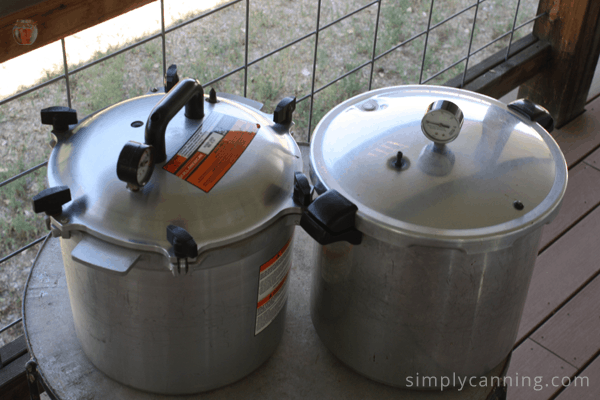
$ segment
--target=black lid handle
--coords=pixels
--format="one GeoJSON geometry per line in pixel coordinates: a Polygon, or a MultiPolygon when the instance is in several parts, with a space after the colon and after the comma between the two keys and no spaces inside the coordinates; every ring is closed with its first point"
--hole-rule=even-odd
{"type": "Polygon", "coordinates": [[[46,214],[51,216],[61,214],[63,205],[71,201],[71,194],[68,186],[58,186],[46,189],[33,197],[32,202],[34,212],[37,213],[45,212],[46,214]]]}
{"type": "Polygon", "coordinates": [[[167,228],[167,239],[173,247],[175,256],[178,258],[194,258],[198,256],[197,244],[191,235],[183,228],[179,227],[175,225],[169,225],[167,228]]]}
{"type": "Polygon", "coordinates": [[[553,132],[554,126],[554,121],[550,113],[543,107],[529,100],[525,99],[518,99],[508,104],[508,108],[518,112],[526,117],[532,121],[538,123],[549,133],[553,132]]]}
{"type": "Polygon", "coordinates": [[[186,78],[174,86],[172,90],[164,96],[151,112],[146,125],[145,136],[145,144],[152,145],[154,149],[155,162],[160,163],[166,161],[165,137],[166,129],[168,124],[184,105],[186,106],[185,113],[186,117],[192,119],[200,119],[204,117],[204,92],[202,87],[197,80],[186,78]]]}
{"type": "Polygon", "coordinates": [[[352,244],[357,245],[362,242],[362,233],[355,228],[355,217],[358,207],[335,190],[329,190],[313,201],[303,213],[301,217],[300,226],[315,240],[322,245],[328,244],[340,241],[346,241],[352,244]]]}

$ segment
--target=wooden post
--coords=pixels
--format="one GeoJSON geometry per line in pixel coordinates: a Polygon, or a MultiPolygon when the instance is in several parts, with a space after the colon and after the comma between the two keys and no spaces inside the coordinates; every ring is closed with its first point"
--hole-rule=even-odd
{"type": "Polygon", "coordinates": [[[547,42],[539,40],[530,34],[512,44],[509,58],[505,62],[506,47],[469,69],[462,87],[463,73],[459,74],[445,83],[446,86],[466,89],[493,97],[498,99],[511,91],[515,88],[531,79],[541,72],[547,64],[551,56],[551,46],[547,42]]]}
{"type": "Polygon", "coordinates": [[[553,116],[557,127],[562,126],[583,112],[589,90],[600,52],[600,0],[540,0],[538,14],[548,12],[547,16],[542,17],[537,20],[534,27],[534,35],[541,39],[549,42],[552,46],[552,55],[548,66],[538,75],[520,87],[519,96],[527,98],[547,108],[553,116]]]}

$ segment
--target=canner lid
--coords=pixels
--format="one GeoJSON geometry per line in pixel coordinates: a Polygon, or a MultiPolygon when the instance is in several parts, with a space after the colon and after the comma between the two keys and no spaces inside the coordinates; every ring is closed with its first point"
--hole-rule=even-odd
{"type": "Polygon", "coordinates": [[[315,129],[311,144],[310,163],[312,180],[321,190],[335,189],[357,206],[356,227],[363,232],[393,243],[400,236],[460,246],[468,241],[481,243],[493,241],[500,247],[499,238],[525,232],[551,220],[555,216],[566,188],[567,174],[565,159],[553,138],[539,125],[495,99],[465,90],[433,86],[401,86],[381,89],[359,95],[342,103],[328,113],[315,129]],[[465,118],[457,138],[443,146],[436,145],[423,134],[421,124],[428,107],[438,100],[447,100],[458,106],[465,118]],[[394,165],[399,150],[404,154],[401,168],[394,165]]]}
{"type": "Polygon", "coordinates": [[[293,205],[292,196],[295,171],[302,169],[301,155],[295,142],[282,126],[275,126],[269,115],[235,101],[222,98],[215,105],[205,101],[203,120],[185,118],[183,107],[168,124],[165,136],[167,160],[156,165],[149,182],[137,192],[127,189],[126,183],[117,178],[116,167],[120,152],[129,140],[145,143],[145,126],[151,111],[164,94],[152,94],[125,101],[103,110],[84,120],[68,135],[57,142],[49,161],[48,177],[50,186],[68,185],[73,200],[65,205],[60,220],[64,220],[63,229],[85,231],[99,238],[127,247],[166,253],[171,246],[167,240],[166,227],[172,224],[186,229],[197,243],[200,250],[237,241],[262,230],[293,205]],[[199,159],[185,171],[182,167],[195,157],[199,159]]]}

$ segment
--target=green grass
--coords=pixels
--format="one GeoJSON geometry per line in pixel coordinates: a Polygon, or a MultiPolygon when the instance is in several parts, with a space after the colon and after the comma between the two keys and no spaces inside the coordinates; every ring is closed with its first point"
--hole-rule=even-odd
{"type": "MultiPolygon", "coordinates": [[[[160,38],[135,48],[130,52],[141,60],[140,72],[144,74],[144,88],[127,84],[128,66],[124,55],[117,56],[97,66],[82,71],[72,77],[74,104],[81,116],[128,98],[145,93],[152,87],[160,85],[162,68],[160,38]]],[[[376,5],[372,5],[369,12],[365,10],[322,32],[319,47],[316,89],[371,58],[373,50],[373,39],[376,5]],[[336,43],[350,43],[341,56],[336,54],[336,43]]],[[[196,37],[203,51],[196,55],[185,48],[185,57],[167,62],[180,65],[180,77],[190,76],[202,82],[208,82],[243,64],[245,33],[236,26],[229,31],[221,30],[207,34],[190,33],[190,37],[196,37]]],[[[380,54],[425,29],[431,0],[388,0],[381,3],[380,22],[376,54],[380,54]]],[[[270,110],[282,98],[289,95],[302,97],[308,89],[298,78],[297,73],[291,75],[295,60],[289,60],[267,67],[252,66],[260,72],[249,72],[248,96],[265,104],[265,110],[270,110]],[[302,92],[293,92],[289,89],[303,87],[302,92]]],[[[441,61],[439,54],[449,51],[441,45],[450,42],[455,49],[466,49],[471,34],[457,34],[456,26],[447,24],[435,29],[440,38],[436,43],[431,36],[425,62],[424,80],[450,65],[441,61]]],[[[388,57],[397,58],[385,67],[386,73],[399,78],[393,84],[418,83],[422,53],[422,40],[418,39],[402,48],[402,57],[397,50],[388,57]]],[[[290,18],[274,18],[256,5],[250,9],[250,35],[256,35],[262,41],[266,40],[265,32],[281,32],[274,35],[277,46],[297,37],[290,33],[290,18]]],[[[327,2],[323,3],[322,22],[333,21],[365,3],[358,1],[347,1],[333,8],[327,2]]],[[[212,86],[219,91],[243,94],[243,71],[212,86]]],[[[462,3],[458,0],[447,0],[444,5],[435,7],[431,23],[436,24],[460,8],[462,3]]],[[[323,108],[332,108],[340,101],[353,95],[353,88],[342,85],[335,96],[324,96],[328,102],[323,103],[323,108]]],[[[495,18],[489,27],[496,36],[511,28],[512,22],[506,19],[495,18]]],[[[298,5],[299,15],[307,20],[307,31],[312,29],[314,6],[298,5]]],[[[308,127],[308,116],[298,112],[297,125],[300,131],[308,127]]],[[[442,83],[455,75],[446,73],[429,83],[442,83]]],[[[449,71],[453,74],[462,73],[463,63],[449,71]]],[[[110,49],[103,53],[97,53],[92,59],[98,59],[115,50],[110,49]]],[[[321,114],[316,107],[312,119],[318,121],[321,114]]],[[[240,4],[235,12],[245,13],[244,7],[240,4]]],[[[47,71],[47,77],[58,75],[57,71],[47,71]]],[[[488,0],[499,8],[503,4],[495,0],[488,0]]],[[[479,26],[475,33],[475,40],[481,34],[479,26]]],[[[464,51],[454,57],[453,62],[464,55],[464,51]]],[[[470,23],[464,22],[461,26],[470,28],[470,23]]],[[[473,15],[474,9],[463,15],[473,15]]],[[[219,18],[215,15],[207,18],[219,18]]],[[[175,22],[181,23],[185,18],[175,22]]]]}
{"type": "Polygon", "coordinates": [[[377,53],[380,54],[407,39],[416,33],[417,29],[411,21],[416,13],[417,14],[426,7],[422,2],[416,3],[411,0],[400,0],[396,1],[388,1],[382,3],[381,10],[380,32],[378,38],[377,53]],[[412,13],[406,11],[410,6],[412,13]]]}
{"type": "MultiPolygon", "coordinates": [[[[119,55],[71,76],[73,104],[81,117],[125,99],[146,93],[151,88],[162,83],[161,39],[156,39],[132,49],[129,56],[140,60],[137,67],[130,66],[126,54],[119,55]],[[142,74],[141,84],[132,85],[128,77],[132,74],[142,74]]],[[[316,89],[370,59],[373,49],[373,40],[376,4],[369,13],[365,10],[324,31],[320,40],[316,85],[316,89]],[[343,61],[335,51],[340,40],[352,43],[342,51],[343,61]],[[327,35],[333,36],[328,42],[327,35]]],[[[185,48],[185,56],[177,60],[168,60],[180,65],[180,77],[190,76],[205,83],[243,64],[245,34],[236,28],[232,32],[220,31],[209,35],[189,34],[200,42],[201,52],[192,52],[185,48]]],[[[300,98],[310,90],[312,76],[302,77],[294,51],[288,49],[273,57],[277,62],[262,62],[249,68],[248,96],[265,104],[265,111],[270,112],[281,98],[291,95],[300,98]]],[[[380,54],[424,29],[428,18],[422,14],[429,12],[430,0],[390,0],[381,2],[380,22],[376,54],[380,54]]],[[[418,83],[424,41],[422,37],[390,54],[389,62],[384,58],[376,64],[376,72],[379,65],[385,65],[386,76],[396,77],[393,84],[418,83]]],[[[368,88],[369,65],[363,70],[353,74],[315,96],[312,119],[314,127],[326,112],[342,101],[368,88]]],[[[448,66],[441,61],[439,54],[450,51],[441,45],[451,42],[453,50],[467,47],[470,35],[457,35],[455,27],[449,24],[438,28],[439,40],[430,40],[425,60],[425,78],[448,66]]],[[[251,7],[251,33],[270,30],[281,31],[285,41],[293,39],[295,34],[287,32],[289,20],[271,17],[256,7],[251,7]]],[[[243,70],[211,86],[219,91],[243,94],[243,70]]],[[[308,128],[310,98],[298,107],[296,115],[297,130],[302,132],[308,128]]],[[[328,21],[340,17],[362,4],[347,2],[334,11],[324,4],[328,21]]],[[[490,27],[496,37],[512,27],[512,20],[498,18],[492,21],[490,27]]],[[[464,62],[431,82],[441,84],[464,70],[464,62]]],[[[27,216],[14,217],[11,225],[20,227],[27,235],[34,230],[29,226],[27,216]]],[[[314,5],[309,6],[301,3],[298,14],[312,24],[314,5]]],[[[2,190],[0,196],[13,204],[23,189],[2,190]]],[[[309,61],[302,67],[312,72],[312,50],[308,49],[301,57],[309,61]]],[[[7,171],[0,175],[5,177],[21,171],[25,166],[12,164],[7,171]]],[[[448,16],[436,8],[431,20],[434,24],[448,16]]],[[[46,70],[44,81],[60,75],[63,70],[46,70]]],[[[103,57],[118,49],[112,48],[104,52],[97,52],[89,62],[103,57]]],[[[451,9],[458,7],[458,0],[448,0],[445,6],[451,9]]],[[[56,105],[62,103],[62,95],[52,91],[56,105]]],[[[50,96],[51,91],[46,87],[37,92],[42,96],[50,96]]],[[[474,38],[482,34],[478,25],[474,38]]],[[[0,111],[0,122],[8,118],[0,111]]],[[[498,7],[503,6],[498,0],[491,0],[498,7]]],[[[459,59],[463,54],[457,53],[453,60],[459,59]]],[[[240,4],[238,12],[246,12],[240,4]]],[[[2,229],[6,230],[6,222],[2,221],[2,229]]],[[[71,70],[80,65],[70,65],[71,70]]]]}
{"type": "MultiPolygon", "coordinates": [[[[45,168],[41,168],[30,174],[4,186],[0,191],[0,202],[10,211],[0,221],[0,230],[3,240],[2,247],[6,250],[14,250],[46,233],[43,220],[33,213],[31,203],[31,196],[45,188],[45,168]]],[[[46,160],[50,152],[49,146],[42,156],[38,157],[32,165],[26,166],[21,156],[16,163],[5,164],[6,171],[0,172],[0,183],[25,170],[46,160]]],[[[18,152],[25,153],[28,149],[24,145],[18,152]]]]}
{"type": "Polygon", "coordinates": [[[101,64],[101,68],[105,70],[98,76],[97,80],[83,80],[83,85],[91,94],[89,102],[89,108],[83,111],[84,115],[111,105],[125,98],[126,97],[123,89],[124,85],[124,66],[125,60],[123,56],[117,56],[108,60],[101,64]]]}
{"type": "MultiPolygon", "coordinates": [[[[365,91],[368,85],[368,78],[362,75],[368,71],[368,67],[353,73],[316,94],[313,103],[313,107],[312,130],[331,108],[347,99],[365,91]]],[[[301,107],[297,107],[296,114],[296,119],[300,121],[304,121],[308,124],[310,102],[310,98],[304,101],[301,107]]],[[[308,138],[302,138],[304,141],[308,138]]]]}

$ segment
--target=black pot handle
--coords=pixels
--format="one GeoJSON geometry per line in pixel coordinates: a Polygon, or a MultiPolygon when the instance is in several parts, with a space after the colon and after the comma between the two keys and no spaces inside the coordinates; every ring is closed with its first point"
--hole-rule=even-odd
{"type": "Polygon", "coordinates": [[[308,195],[312,196],[312,188],[308,187],[308,181],[305,175],[299,172],[295,172],[295,181],[294,200],[302,206],[303,210],[300,222],[300,226],[315,240],[322,245],[325,245],[341,241],[346,241],[357,246],[362,240],[362,233],[355,228],[355,216],[358,209],[356,205],[351,202],[335,190],[329,190],[310,203],[308,195]]]}
{"type": "Polygon", "coordinates": [[[554,121],[550,113],[543,107],[529,100],[525,99],[518,99],[508,104],[508,108],[509,108],[525,116],[532,121],[538,123],[549,133],[553,132],[554,126],[554,121]]]}
{"type": "Polygon", "coordinates": [[[153,146],[155,162],[160,163],[166,161],[165,134],[167,126],[170,121],[179,111],[185,104],[185,117],[192,119],[200,119],[204,117],[204,95],[203,88],[197,80],[188,78],[181,81],[169,91],[152,110],[146,124],[145,137],[145,143],[153,146]]]}

